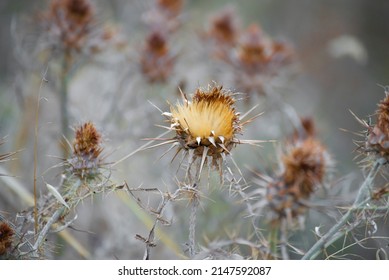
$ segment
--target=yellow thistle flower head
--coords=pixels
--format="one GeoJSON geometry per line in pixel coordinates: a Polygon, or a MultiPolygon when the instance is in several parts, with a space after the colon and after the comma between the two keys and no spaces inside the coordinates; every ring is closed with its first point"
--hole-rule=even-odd
{"type": "Polygon", "coordinates": [[[216,86],[216,85],[205,90],[198,88],[189,102],[184,95],[184,103],[179,103],[171,107],[170,119],[171,123],[171,127],[176,133],[176,138],[185,150],[193,149],[196,155],[203,155],[205,147],[207,151],[206,155],[216,158],[220,157],[220,154],[226,152],[228,153],[236,142],[235,135],[241,131],[239,116],[234,107],[235,100],[228,91],[223,90],[222,86],[216,86]]]}
{"type": "Polygon", "coordinates": [[[203,166],[206,164],[210,167],[220,172],[220,176],[222,176],[222,167],[226,156],[230,156],[231,150],[238,144],[246,144],[255,145],[268,141],[238,139],[237,135],[242,133],[242,128],[261,114],[258,114],[248,119],[244,119],[254,108],[242,116],[236,111],[234,93],[215,83],[205,88],[197,88],[195,92],[190,99],[181,91],[182,101],[170,106],[170,111],[161,113],[171,125],[163,127],[176,134],[170,138],[149,138],[149,140],[158,140],[163,142],[146,148],[148,149],[170,144],[171,146],[162,156],[166,154],[175,147],[179,147],[173,159],[181,152],[183,152],[183,160],[186,158],[188,162],[186,173],[188,179],[192,181],[191,170],[195,167],[196,175],[200,178],[203,166]]]}

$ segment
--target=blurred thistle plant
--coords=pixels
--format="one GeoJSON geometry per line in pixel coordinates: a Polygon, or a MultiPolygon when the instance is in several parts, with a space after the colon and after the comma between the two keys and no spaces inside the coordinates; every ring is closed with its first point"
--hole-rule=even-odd
{"type": "MultiPolygon", "coordinates": [[[[38,210],[38,230],[34,238],[32,250],[41,256],[46,256],[46,237],[53,228],[56,233],[70,226],[77,217],[76,213],[73,218],[69,217],[72,212],[75,212],[79,203],[87,198],[96,194],[110,192],[122,187],[115,184],[110,181],[110,169],[102,156],[103,149],[102,144],[102,138],[92,122],[86,122],[75,129],[75,138],[71,146],[72,150],[72,154],[70,158],[63,161],[61,165],[65,165],[65,170],[62,176],[61,186],[57,188],[47,183],[46,184],[49,193],[41,198],[37,206],[38,210]]],[[[26,211],[19,214],[23,224],[33,221],[32,215],[32,211],[26,211]]]]}
{"type": "Polygon", "coordinates": [[[235,46],[237,42],[239,32],[238,19],[235,10],[230,6],[228,6],[223,9],[211,17],[208,24],[206,31],[201,34],[203,38],[209,45],[211,54],[216,58],[225,61],[229,61],[231,58],[231,51],[235,46]]]}
{"type": "Polygon", "coordinates": [[[319,240],[306,252],[302,259],[311,259],[315,258],[340,238],[351,232],[362,224],[366,232],[366,228],[373,226],[373,230],[367,230],[368,238],[372,238],[372,236],[377,230],[377,223],[373,220],[387,217],[388,211],[388,204],[387,197],[389,193],[388,191],[387,184],[379,188],[375,187],[375,181],[376,175],[382,171],[382,167],[388,162],[389,118],[388,110],[389,108],[389,89],[385,85],[385,98],[379,102],[376,112],[377,122],[373,125],[368,121],[358,118],[353,112],[352,114],[365,130],[361,133],[356,134],[365,139],[355,142],[357,146],[357,150],[362,158],[361,162],[363,168],[368,170],[368,173],[360,186],[356,197],[351,206],[347,207],[347,211],[325,234],[321,235],[319,240]]]}
{"type": "Polygon", "coordinates": [[[378,107],[375,114],[377,120],[376,124],[373,125],[366,121],[361,119],[354,115],[354,116],[358,121],[365,129],[360,135],[365,139],[361,141],[356,141],[358,148],[357,150],[365,157],[361,161],[368,166],[376,159],[382,159],[387,162],[389,158],[389,88],[385,86],[385,98],[379,102],[378,107]]]}
{"type": "Polygon", "coordinates": [[[309,118],[303,118],[301,121],[301,127],[292,134],[286,141],[279,160],[279,173],[271,176],[260,175],[261,179],[257,182],[262,189],[254,190],[255,196],[259,193],[264,201],[258,202],[260,212],[267,208],[266,218],[270,225],[270,235],[269,240],[272,257],[278,258],[277,248],[281,242],[282,258],[288,258],[286,247],[288,229],[293,229],[297,225],[302,229],[305,214],[308,209],[309,205],[308,201],[318,187],[322,186],[331,169],[333,162],[327,150],[316,137],[313,120],[309,118]]]}
{"type": "Polygon", "coordinates": [[[151,9],[146,12],[143,16],[144,20],[152,29],[157,28],[163,28],[165,32],[169,33],[173,33],[177,31],[177,29],[181,26],[182,20],[182,12],[184,4],[184,0],[155,0],[154,4],[151,9]]]}
{"type": "Polygon", "coordinates": [[[277,76],[282,68],[292,63],[294,59],[294,50],[287,43],[274,40],[271,37],[264,33],[260,26],[256,24],[251,24],[241,36],[238,42],[230,62],[234,68],[236,87],[240,90],[249,94],[256,93],[265,93],[264,90],[265,83],[275,76],[277,76]]]}
{"type": "MultiPolygon", "coordinates": [[[[59,75],[60,79],[59,88],[60,103],[61,125],[61,132],[64,137],[68,139],[70,133],[69,126],[68,101],[68,88],[72,73],[75,68],[84,57],[90,57],[97,53],[101,52],[112,47],[118,50],[122,48],[125,44],[119,33],[111,26],[103,26],[98,22],[97,17],[96,9],[91,0],[52,0],[46,12],[41,13],[40,20],[44,35],[42,42],[44,45],[43,51],[48,51],[48,57],[61,57],[61,65],[59,75]]],[[[68,156],[64,149],[64,159],[68,156]]]]}
{"type": "Polygon", "coordinates": [[[166,82],[171,75],[173,70],[176,57],[172,52],[168,43],[167,35],[162,29],[158,28],[153,30],[147,37],[140,56],[140,65],[141,71],[146,78],[150,83],[159,82],[166,82]]]}

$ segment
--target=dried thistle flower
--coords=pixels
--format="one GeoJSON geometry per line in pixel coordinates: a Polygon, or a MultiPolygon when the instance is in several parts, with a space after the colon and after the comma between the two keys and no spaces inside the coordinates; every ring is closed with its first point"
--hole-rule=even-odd
{"type": "Polygon", "coordinates": [[[172,148],[178,146],[177,155],[180,151],[184,151],[185,155],[189,155],[189,166],[199,158],[200,164],[196,172],[200,173],[204,163],[207,162],[221,172],[221,168],[224,156],[229,154],[233,147],[242,143],[255,144],[263,141],[237,139],[237,135],[241,133],[244,125],[252,121],[255,117],[242,122],[240,115],[236,110],[234,106],[235,100],[232,93],[215,84],[214,86],[209,85],[207,89],[198,88],[190,100],[182,92],[183,103],[178,103],[175,105],[171,105],[170,111],[162,114],[168,118],[170,125],[168,129],[175,132],[175,136],[170,139],[156,139],[158,140],[167,140],[160,145],[172,143],[172,148]]]}
{"type": "Polygon", "coordinates": [[[235,45],[238,37],[238,30],[237,17],[234,9],[230,7],[225,8],[211,18],[208,29],[204,34],[205,41],[210,42],[211,52],[216,58],[228,61],[230,58],[230,53],[232,49],[235,45]]]}
{"type": "Polygon", "coordinates": [[[281,67],[288,65],[293,61],[294,53],[291,47],[285,43],[276,41],[263,32],[259,25],[255,24],[251,24],[248,28],[242,35],[236,47],[236,54],[232,61],[233,65],[236,69],[236,83],[238,88],[244,92],[250,93],[253,92],[262,93],[264,82],[278,73],[281,67]]]}
{"type": "Polygon", "coordinates": [[[71,168],[71,172],[81,177],[92,175],[98,173],[98,169],[101,165],[101,158],[100,156],[103,150],[101,146],[102,138],[100,133],[99,133],[92,122],[87,122],[77,128],[75,132],[75,138],[73,142],[73,155],[68,161],[71,168]]]}
{"type": "Polygon", "coordinates": [[[0,222],[0,256],[4,255],[10,250],[12,245],[14,232],[12,228],[6,223],[4,222],[0,222]]]}
{"type": "Polygon", "coordinates": [[[278,224],[281,220],[286,219],[291,226],[296,218],[301,221],[308,207],[306,202],[314,192],[318,186],[323,184],[332,164],[331,158],[325,147],[315,138],[313,122],[309,117],[302,120],[301,130],[299,132],[295,131],[292,135],[289,141],[287,141],[285,150],[280,158],[280,173],[273,178],[267,178],[261,183],[266,189],[266,198],[267,204],[270,210],[268,219],[273,223],[278,224]]]}
{"type": "Polygon", "coordinates": [[[170,76],[173,70],[175,58],[171,53],[170,49],[168,45],[167,38],[166,34],[160,29],[156,29],[150,33],[146,39],[146,41],[140,57],[140,65],[142,73],[145,75],[149,82],[163,82],[167,80],[170,76]]]}
{"type": "Polygon", "coordinates": [[[377,158],[383,158],[387,161],[389,158],[389,92],[385,87],[385,98],[379,102],[377,112],[376,110],[377,122],[374,126],[367,124],[367,122],[359,120],[367,129],[366,134],[366,140],[364,144],[361,148],[363,152],[373,156],[377,158]]]}
{"type": "Polygon", "coordinates": [[[49,10],[42,15],[43,23],[48,35],[50,36],[50,42],[55,45],[59,46],[59,47],[68,51],[74,50],[75,51],[80,51],[85,44],[85,40],[91,33],[95,19],[95,12],[94,8],[89,0],[53,0],[50,5],[49,10]]]}

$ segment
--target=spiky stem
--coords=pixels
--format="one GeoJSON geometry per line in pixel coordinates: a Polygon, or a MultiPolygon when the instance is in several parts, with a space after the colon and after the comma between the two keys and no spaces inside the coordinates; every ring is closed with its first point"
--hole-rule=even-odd
{"type": "Polygon", "coordinates": [[[335,242],[338,238],[334,239],[332,237],[342,230],[343,226],[350,220],[354,211],[359,208],[370,200],[370,198],[366,198],[366,195],[372,184],[374,179],[382,165],[386,163],[386,161],[382,159],[377,159],[374,164],[360,188],[358,192],[357,196],[353,204],[350,208],[336,224],[324,235],[313,245],[303,257],[302,260],[314,259],[321,251],[321,250],[326,248],[335,242]]]}

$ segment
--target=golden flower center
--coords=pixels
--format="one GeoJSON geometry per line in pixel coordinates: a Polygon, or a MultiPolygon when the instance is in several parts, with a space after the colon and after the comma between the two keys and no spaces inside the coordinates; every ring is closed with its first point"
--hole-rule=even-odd
{"type": "Polygon", "coordinates": [[[178,122],[182,130],[186,131],[193,138],[201,137],[202,140],[213,136],[217,142],[219,136],[225,141],[229,141],[233,138],[234,132],[234,122],[236,118],[234,109],[224,98],[215,98],[215,99],[195,100],[191,103],[185,104],[183,105],[179,104],[174,108],[171,109],[172,119],[178,122]]]}

